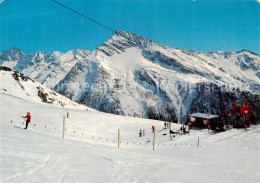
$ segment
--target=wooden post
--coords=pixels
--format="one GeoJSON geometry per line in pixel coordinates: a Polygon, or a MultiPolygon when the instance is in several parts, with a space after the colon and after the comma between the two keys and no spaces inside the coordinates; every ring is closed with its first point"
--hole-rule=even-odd
{"type": "Polygon", "coordinates": [[[64,135],[65,125],[65,116],[63,116],[63,137],[64,139],[64,135]]]}
{"type": "Polygon", "coordinates": [[[172,141],[171,130],[171,123],[169,121],[169,132],[170,138],[172,141]]]}
{"type": "Polygon", "coordinates": [[[154,126],[154,129],[153,134],[154,132],[153,137],[153,152],[155,148],[155,134],[156,128],[154,126]]]}
{"type": "Polygon", "coordinates": [[[118,128],[118,149],[120,146],[120,128],[118,128]]]}
{"type": "Polygon", "coordinates": [[[197,147],[199,147],[199,135],[198,138],[198,143],[197,147]]]}
{"type": "Polygon", "coordinates": [[[245,118],[245,114],[243,114],[243,119],[244,129],[246,129],[245,118]]]}

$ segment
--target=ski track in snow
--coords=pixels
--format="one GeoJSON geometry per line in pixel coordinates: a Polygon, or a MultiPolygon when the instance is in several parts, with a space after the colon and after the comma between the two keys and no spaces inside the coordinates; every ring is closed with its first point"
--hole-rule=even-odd
{"type": "Polygon", "coordinates": [[[36,172],[42,168],[46,166],[51,157],[50,153],[49,155],[46,156],[46,157],[42,163],[39,167],[28,172],[27,173],[28,175],[32,174],[36,172]]]}
{"type": "MultiPolygon", "coordinates": [[[[50,154],[48,155],[47,155],[45,159],[44,159],[39,167],[30,169],[23,173],[17,173],[13,175],[6,177],[3,179],[2,180],[3,182],[12,180],[12,179],[20,177],[24,175],[25,174],[29,175],[33,174],[39,170],[45,167],[47,164],[51,156],[50,154]]],[[[12,156],[18,158],[23,158],[23,159],[25,158],[33,160],[35,158],[31,158],[34,156],[23,156],[15,154],[11,155],[11,153],[5,154],[0,153],[2,154],[0,155],[8,156],[12,156]]]]}

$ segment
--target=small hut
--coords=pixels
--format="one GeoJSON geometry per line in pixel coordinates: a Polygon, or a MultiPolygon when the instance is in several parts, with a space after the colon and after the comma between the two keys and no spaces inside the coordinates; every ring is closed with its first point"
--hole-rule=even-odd
{"type": "Polygon", "coordinates": [[[189,114],[189,117],[188,126],[193,127],[198,127],[212,129],[216,129],[219,125],[218,126],[219,119],[219,115],[215,115],[202,113],[192,113],[194,114],[189,114]]]}

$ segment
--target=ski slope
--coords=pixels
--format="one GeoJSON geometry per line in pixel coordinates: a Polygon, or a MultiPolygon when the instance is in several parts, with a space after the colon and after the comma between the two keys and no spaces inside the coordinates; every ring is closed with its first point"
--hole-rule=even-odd
{"type": "MultiPolygon", "coordinates": [[[[260,182],[260,145],[259,126],[252,126],[248,131],[234,129],[224,132],[215,134],[206,130],[191,130],[189,135],[180,134],[171,140],[163,122],[159,121],[115,115],[95,111],[64,108],[26,100],[13,96],[1,92],[0,125],[0,182],[34,182],[141,182],[260,182]],[[22,129],[24,125],[21,115],[25,115],[27,111],[31,111],[32,121],[27,130],[22,129]],[[153,151],[151,142],[146,143],[149,138],[152,142],[151,125],[156,126],[156,136],[155,151],[153,151]],[[65,139],[62,138],[62,120],[68,111],[70,116],[65,119],[65,139]],[[117,147],[117,136],[118,128],[120,128],[121,141],[120,148],[117,147]],[[145,129],[146,137],[138,137],[139,129],[145,129]],[[197,148],[198,136],[201,144],[197,148]]],[[[180,129],[180,124],[172,124],[172,130],[180,129]]]]}
{"type": "Polygon", "coordinates": [[[38,103],[43,103],[47,105],[57,106],[62,107],[78,109],[93,110],[95,110],[86,106],[78,103],[67,98],[62,95],[59,94],[43,85],[23,74],[11,69],[7,67],[0,66],[0,80],[1,78],[0,92],[9,95],[14,96],[27,101],[32,101],[38,103]]]}

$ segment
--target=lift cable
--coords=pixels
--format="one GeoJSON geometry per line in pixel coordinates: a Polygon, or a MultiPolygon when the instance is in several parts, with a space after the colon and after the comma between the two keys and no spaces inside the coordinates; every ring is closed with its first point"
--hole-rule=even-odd
{"type": "MultiPolygon", "coordinates": [[[[113,29],[106,26],[88,17],[87,16],[80,13],[75,10],[73,10],[73,9],[66,6],[60,3],[55,0],[50,0],[65,8],[85,18],[101,26],[118,35],[118,31],[113,30],[113,29]]],[[[81,74],[74,73],[68,72],[68,73],[64,71],[60,70],[59,70],[56,68],[50,68],[47,66],[42,66],[41,64],[41,67],[49,69],[53,71],[56,71],[61,73],[65,73],[66,75],[70,73],[70,74],[74,74],[74,76],[81,78],[85,77],[85,75],[81,74]]],[[[17,63],[23,64],[21,65],[26,65],[30,64],[35,65],[35,63],[33,62],[21,61],[21,60],[17,63]]],[[[125,36],[126,35],[121,34],[120,36],[125,37],[123,38],[130,40],[131,42],[131,39],[130,38],[125,36]]],[[[152,51],[153,51],[153,50],[147,47],[145,48],[152,51]]],[[[79,60],[80,61],[84,60],[86,58],[79,60]]]]}
{"type": "Polygon", "coordinates": [[[55,0],[50,0],[65,8],[83,17],[99,25],[99,26],[103,26],[101,27],[108,29],[110,31],[115,32],[115,30],[114,30],[111,28],[110,28],[107,26],[101,23],[100,23],[93,19],[88,17],[89,16],[83,15],[83,14],[78,12],[78,11],[72,9],[60,3],[55,0]]]}
{"type": "MultiPolygon", "coordinates": [[[[119,35],[119,32],[120,31],[114,30],[113,29],[106,26],[100,23],[95,20],[90,18],[87,16],[83,14],[78,12],[79,11],[73,10],[73,9],[66,6],[60,3],[55,0],[50,0],[65,8],[85,18],[91,21],[92,21],[97,24],[103,27],[104,28],[108,29],[108,30],[113,32],[114,34],[119,35]]],[[[128,37],[123,34],[120,34],[120,36],[121,36],[130,41],[132,41],[131,38],[128,37]]],[[[145,48],[152,51],[155,51],[147,47],[145,48]]]]}

